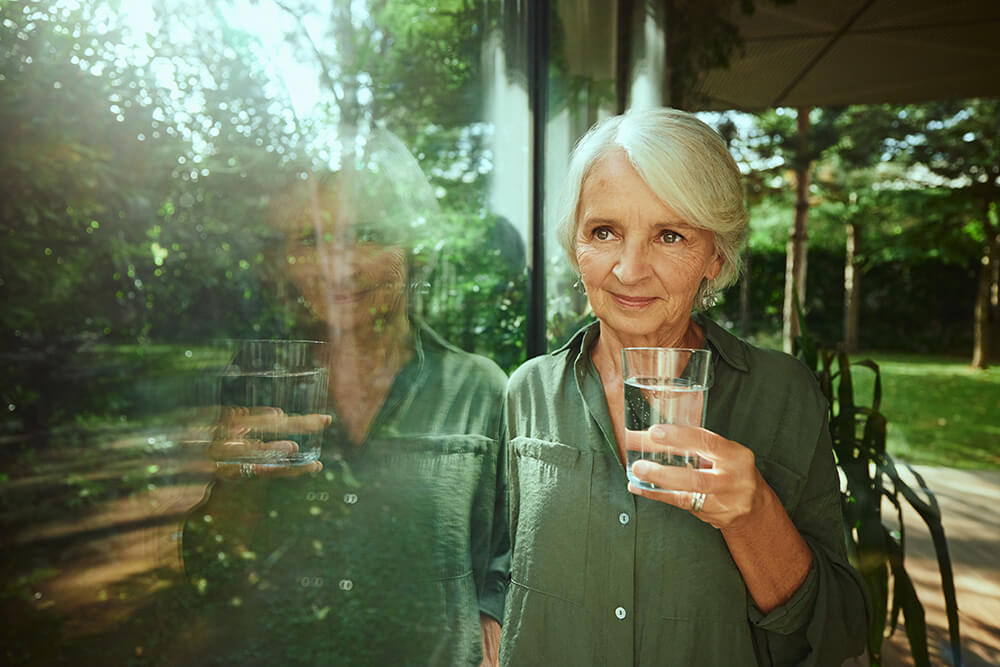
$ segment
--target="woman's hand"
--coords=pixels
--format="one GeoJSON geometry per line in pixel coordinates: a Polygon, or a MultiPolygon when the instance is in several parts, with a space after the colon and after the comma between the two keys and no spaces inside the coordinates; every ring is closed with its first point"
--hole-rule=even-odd
{"type": "Polygon", "coordinates": [[[291,440],[277,440],[265,441],[251,437],[256,434],[266,433],[272,435],[314,433],[332,424],[332,416],[322,414],[288,415],[278,408],[264,408],[224,407],[219,421],[214,428],[215,436],[207,449],[208,456],[216,462],[216,476],[227,479],[247,479],[289,477],[316,472],[323,468],[319,460],[300,465],[292,465],[268,462],[268,458],[279,459],[295,454],[300,450],[298,444],[291,440]],[[235,462],[243,459],[247,462],[235,462]]]}
{"type": "Polygon", "coordinates": [[[482,642],[483,658],[479,667],[496,667],[498,664],[498,655],[501,630],[500,623],[490,616],[486,614],[480,613],[480,617],[482,634],[482,642]]]}
{"type": "Polygon", "coordinates": [[[780,500],[755,467],[753,453],[748,448],[705,429],[690,426],[658,425],[645,432],[628,434],[626,447],[637,450],[645,438],[645,450],[686,450],[697,454],[706,466],[694,469],[676,466],[664,466],[648,461],[637,461],[632,467],[633,475],[672,492],[641,489],[630,482],[629,489],[632,493],[691,511],[697,517],[719,529],[755,603],[766,614],[788,601],[806,578],[812,563],[812,553],[782,505],[780,500]],[[693,504],[702,492],[704,496],[701,508],[695,511],[693,504]]]}
{"type": "Polygon", "coordinates": [[[659,424],[643,432],[628,431],[626,447],[633,450],[683,452],[700,457],[699,467],[695,468],[657,464],[651,461],[636,461],[631,468],[634,476],[669,491],[647,490],[630,483],[628,489],[634,494],[652,499],[690,511],[700,519],[720,529],[737,531],[761,504],[770,489],[755,466],[753,452],[746,447],[703,428],[666,424],[659,424]],[[704,494],[700,510],[697,506],[698,494],[704,494]]]}

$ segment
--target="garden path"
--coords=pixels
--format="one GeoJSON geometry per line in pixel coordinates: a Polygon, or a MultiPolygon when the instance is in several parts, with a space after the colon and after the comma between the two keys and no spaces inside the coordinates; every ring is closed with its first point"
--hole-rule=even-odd
{"type": "MultiPolygon", "coordinates": [[[[925,466],[913,466],[938,499],[952,564],[959,610],[959,622],[965,667],[995,667],[1000,665],[1000,471],[975,471],[925,466]]],[[[939,572],[930,535],[917,512],[904,503],[904,524],[906,531],[906,548],[905,563],[925,610],[932,665],[953,665],[948,642],[947,622],[939,572]]],[[[885,644],[883,664],[889,667],[913,665],[904,632],[901,627],[885,644]]],[[[887,516],[895,516],[894,508],[886,502],[883,510],[887,516]]],[[[901,468],[901,474],[915,485],[915,479],[901,468]]]]}

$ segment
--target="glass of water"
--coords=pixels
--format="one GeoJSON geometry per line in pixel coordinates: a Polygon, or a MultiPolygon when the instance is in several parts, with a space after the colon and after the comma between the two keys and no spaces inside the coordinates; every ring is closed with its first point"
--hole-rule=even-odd
{"type": "Polygon", "coordinates": [[[651,443],[648,431],[657,424],[675,424],[702,427],[704,423],[706,399],[709,382],[710,351],[706,349],[672,348],[624,348],[622,352],[625,411],[627,473],[630,481],[641,488],[666,491],[631,474],[634,461],[647,460],[663,465],[698,467],[699,459],[698,454],[678,446],[651,443]]]}
{"type": "Polygon", "coordinates": [[[303,465],[318,460],[321,451],[322,431],[326,424],[329,363],[327,343],[299,340],[241,340],[232,343],[233,357],[220,379],[221,408],[214,449],[218,463],[235,464],[250,463],[270,465],[303,465]]]}

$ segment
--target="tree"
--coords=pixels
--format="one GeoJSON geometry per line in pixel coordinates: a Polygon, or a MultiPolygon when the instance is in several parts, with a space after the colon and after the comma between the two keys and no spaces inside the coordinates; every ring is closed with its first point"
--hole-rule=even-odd
{"type": "Polygon", "coordinates": [[[795,188],[794,218],[786,248],[786,262],[782,341],[785,352],[791,352],[794,340],[800,332],[795,305],[796,296],[801,304],[805,302],[808,240],[807,217],[810,204],[812,170],[815,162],[836,140],[835,122],[842,110],[829,108],[819,109],[798,109],[793,119],[788,110],[781,109],[764,112],[756,117],[762,134],[753,147],[761,159],[786,170],[786,178],[795,188]]]}
{"type": "MultiPolygon", "coordinates": [[[[257,71],[240,60],[245,52],[236,33],[200,45],[192,57],[163,33],[149,36],[140,47],[113,1],[80,4],[9,2],[0,4],[1,119],[7,131],[5,150],[0,158],[0,293],[4,302],[0,342],[5,358],[4,417],[30,430],[73,414],[86,402],[114,402],[103,392],[81,392],[78,383],[107,377],[110,369],[92,366],[92,355],[80,353],[98,342],[131,343],[246,334],[270,311],[253,270],[261,240],[250,231],[263,210],[259,195],[272,180],[290,142],[282,141],[284,120],[272,113],[257,71]]],[[[181,5],[159,3],[168,16],[181,5]]]]}
{"type": "Polygon", "coordinates": [[[987,368],[991,358],[989,346],[991,335],[990,300],[996,289],[996,268],[1000,260],[1000,221],[997,216],[1000,203],[1000,140],[997,136],[997,129],[1000,125],[1000,100],[973,100],[965,103],[957,102],[926,105],[914,108],[910,121],[917,133],[907,140],[908,147],[898,154],[906,155],[944,181],[955,194],[972,202],[977,213],[969,219],[969,232],[981,240],[982,252],[974,317],[974,344],[971,365],[981,369],[987,368]]]}
{"type": "Polygon", "coordinates": [[[313,69],[321,92],[321,109],[316,128],[345,138],[378,123],[396,134],[417,158],[432,183],[441,186],[442,203],[446,208],[473,211],[484,207],[489,134],[482,125],[482,90],[481,63],[484,37],[492,28],[498,14],[488,0],[409,1],[395,0],[372,0],[361,11],[357,3],[341,0],[321,5],[307,0],[260,0],[260,5],[276,7],[288,20],[282,28],[288,41],[296,46],[313,69]]]}
{"type": "Polygon", "coordinates": [[[966,215],[953,219],[952,225],[979,244],[981,258],[974,311],[974,339],[971,364],[977,368],[987,368],[991,357],[990,349],[992,310],[996,309],[997,267],[1000,262],[1000,222],[997,215],[1000,202],[1000,141],[997,137],[997,129],[1000,125],[1000,100],[969,100],[930,103],[899,108],[876,107],[868,120],[879,121],[872,124],[883,129],[880,156],[902,166],[904,172],[883,180],[898,190],[933,189],[946,191],[954,201],[969,206],[966,215]]]}

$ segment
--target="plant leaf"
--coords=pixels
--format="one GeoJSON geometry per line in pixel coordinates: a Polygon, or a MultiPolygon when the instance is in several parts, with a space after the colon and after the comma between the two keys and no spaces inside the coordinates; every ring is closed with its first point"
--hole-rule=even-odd
{"type": "Polygon", "coordinates": [[[903,565],[900,551],[900,558],[891,560],[891,566],[893,575],[894,605],[898,604],[902,608],[905,621],[905,627],[912,656],[916,667],[930,667],[927,643],[925,615],[923,607],[918,598],[916,591],[910,578],[903,565]]]}

